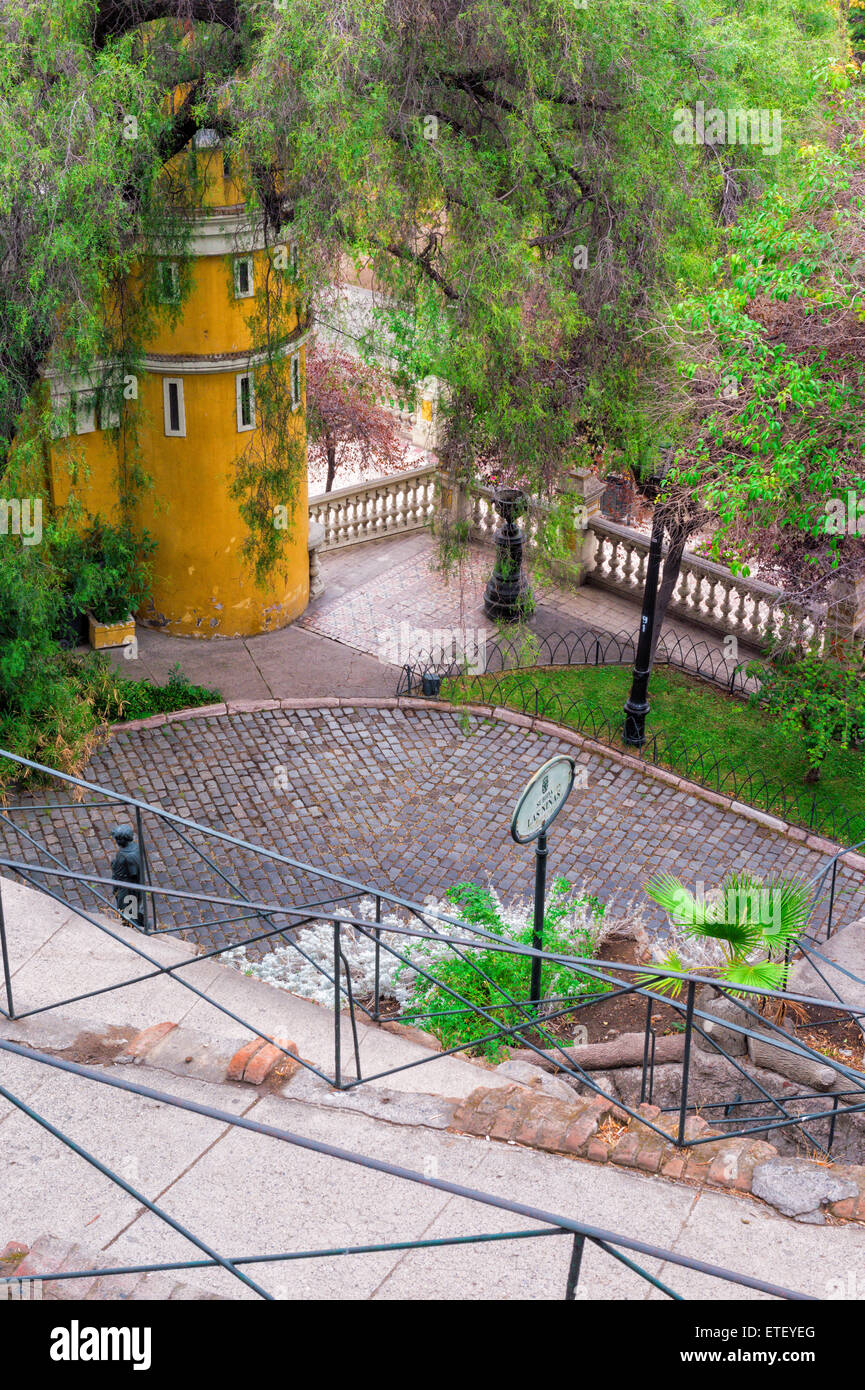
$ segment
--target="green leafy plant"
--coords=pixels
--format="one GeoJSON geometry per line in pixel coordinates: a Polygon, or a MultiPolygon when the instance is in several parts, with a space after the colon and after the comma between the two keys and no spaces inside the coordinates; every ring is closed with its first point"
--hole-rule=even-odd
{"type": "MultiPolygon", "coordinates": [[[[531,958],[480,945],[475,949],[449,947],[445,940],[433,943],[424,942],[410,949],[412,962],[435,978],[429,979],[418,972],[403,1017],[433,1033],[446,1049],[462,1044],[495,1061],[507,1053],[508,1040],[486,1039],[496,1026],[474,1009],[482,1009],[504,1029],[525,1022],[525,1013],[505,1002],[505,994],[518,1001],[529,999],[531,958]],[[454,997],[450,990],[461,996],[469,1006],[454,997]]],[[[554,954],[588,957],[595,955],[604,906],[595,896],[575,892],[567,879],[558,878],[553,885],[544,919],[544,949],[554,954]]],[[[466,924],[480,927],[505,941],[523,945],[532,945],[532,922],[506,922],[497,896],[471,883],[459,883],[445,894],[466,924]]],[[[565,1001],[607,992],[609,987],[569,966],[545,963],[542,974],[542,997],[565,1001]]],[[[412,966],[401,965],[395,977],[406,978],[412,966]]],[[[520,1044],[516,1034],[511,1045],[520,1044]]]]}
{"type": "MultiPolygon", "coordinates": [[[[803,880],[793,879],[765,883],[745,872],[727,875],[716,892],[697,897],[676,877],[659,872],[645,886],[645,892],[667,912],[673,932],[673,944],[659,964],[659,968],[714,976],[728,984],[775,990],[783,988],[787,973],[786,958],[807,924],[810,904],[810,888],[803,880]]],[[[677,998],[683,989],[683,980],[674,976],[657,981],[657,973],[640,977],[643,984],[652,981],[653,988],[677,998]]]]}
{"type": "Polygon", "coordinates": [[[808,764],[805,780],[811,784],[818,780],[821,767],[835,743],[847,750],[851,739],[865,735],[865,667],[860,663],[845,664],[811,649],[803,655],[778,659],[767,667],[760,663],[761,691],[751,699],[752,705],[758,702],[778,721],[780,729],[803,746],[808,764]]]}
{"type": "Polygon", "coordinates": [[[88,552],[81,534],[68,517],[58,521],[52,520],[46,529],[45,537],[50,564],[56,569],[60,592],[57,621],[53,635],[63,647],[72,647],[86,640],[86,613],[98,599],[102,586],[102,573],[96,556],[88,552]]]}
{"type": "MultiPolygon", "coordinates": [[[[0,537],[0,748],[68,772],[76,770],[98,743],[95,718],[87,702],[82,702],[52,634],[58,629],[64,599],[57,571],[39,555],[37,547],[22,547],[15,537],[0,537]]],[[[0,788],[21,776],[13,763],[0,765],[0,788]]]]}
{"type": "Polygon", "coordinates": [[[67,657],[68,671],[82,698],[88,701],[97,718],[108,723],[116,723],[218,702],[221,698],[218,690],[194,684],[182,671],[178,663],[173,666],[164,685],[155,685],[145,680],[129,678],[116,672],[101,653],[90,653],[82,660],[67,657]]]}
{"type": "Polygon", "coordinates": [[[156,544],[146,532],[135,532],[127,522],[114,526],[100,518],[93,521],[82,536],[79,573],[92,583],[91,609],[98,623],[111,623],[121,621],[138,609],[151,594],[152,576],[150,561],[156,544]],[[98,573],[98,578],[93,577],[94,568],[98,573]]]}

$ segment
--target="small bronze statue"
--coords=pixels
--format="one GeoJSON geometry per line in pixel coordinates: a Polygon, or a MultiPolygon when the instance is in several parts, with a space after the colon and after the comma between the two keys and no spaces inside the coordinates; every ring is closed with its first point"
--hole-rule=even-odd
{"type": "MultiPolygon", "coordinates": [[[[141,882],[141,863],[140,852],[132,829],[127,825],[119,825],[112,832],[112,836],[118,846],[118,852],[112,862],[111,869],[112,878],[126,884],[136,884],[141,882]]],[[[113,890],[117,908],[122,918],[131,925],[142,928],[146,925],[143,904],[143,894],[134,888],[115,886],[113,890]]]]}

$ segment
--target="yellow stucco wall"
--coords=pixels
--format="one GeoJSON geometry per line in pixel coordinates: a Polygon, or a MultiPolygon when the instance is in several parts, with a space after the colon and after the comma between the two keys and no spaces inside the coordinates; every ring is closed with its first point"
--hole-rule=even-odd
{"type": "MultiPolygon", "coordinates": [[[[181,316],[173,324],[167,315],[157,323],[147,348],[152,352],[191,355],[247,351],[252,344],[253,330],[250,321],[255,311],[255,302],[252,298],[240,299],[233,297],[233,255],[196,257],[192,270],[192,286],[190,294],[183,302],[181,316]]],[[[263,282],[270,252],[266,251],[252,252],[254,285],[256,291],[263,282]]],[[[287,330],[292,331],[298,327],[295,313],[286,323],[287,330]]]]}
{"type": "MultiPolygon", "coordinates": [[[[136,519],[156,540],[153,605],[139,616],[173,634],[200,637],[251,635],[283,626],[301,613],[308,603],[308,516],[305,467],[299,480],[299,495],[289,530],[277,532],[283,543],[283,575],[274,572],[262,589],[241,552],[248,530],[229,491],[237,459],[257,433],[237,431],[236,376],[248,368],[243,356],[217,371],[208,356],[248,352],[252,341],[248,321],[254,302],[233,297],[233,255],[197,256],[192,263],[190,292],[174,325],[162,320],[145,348],[148,356],[162,359],[139,379],[136,410],[141,469],[152,479],[152,489],[135,490],[136,519]],[[165,436],[162,386],[166,376],[183,380],[186,437],[165,436]]],[[[52,503],[62,508],[73,493],[88,513],[118,520],[119,460],[123,432],[97,430],[54,443],[49,464],[52,503]],[[69,476],[70,451],[84,460],[76,480],[69,476]]],[[[253,252],[256,288],[269,252],[253,252]]],[[[304,401],[290,419],[301,435],[304,430],[304,401]]],[[[300,345],[301,379],[305,385],[304,348],[300,345]]]]}
{"type": "MultiPolygon", "coordinates": [[[[184,376],[186,438],[163,436],[162,377],[149,374],[144,384],[143,403],[148,422],[141,435],[142,449],[154,486],[138,500],[138,519],[157,541],[153,609],[142,616],[172,633],[202,637],[251,635],[283,626],[304,611],[308,601],[308,510],[305,472],[300,481],[300,491],[290,537],[285,540],[285,577],[272,576],[264,589],[257,585],[240,550],[248,530],[229,491],[236,458],[251,436],[237,433],[234,372],[184,376]]],[[[297,429],[303,430],[302,413],[296,412],[297,429]]]]}

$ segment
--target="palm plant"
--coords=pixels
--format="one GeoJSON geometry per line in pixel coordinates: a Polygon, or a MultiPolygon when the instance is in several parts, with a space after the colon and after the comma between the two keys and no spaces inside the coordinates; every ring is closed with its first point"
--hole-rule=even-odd
{"type": "MultiPolygon", "coordinates": [[[[659,872],[645,886],[645,892],[666,911],[672,928],[672,946],[658,964],[677,971],[710,974],[729,985],[776,990],[785,987],[789,956],[804,929],[809,916],[810,892],[808,884],[801,879],[785,879],[764,883],[747,873],[728,874],[716,890],[696,898],[677,877],[659,872]]],[[[655,988],[674,997],[680,994],[684,980],[670,976],[656,984],[655,988]]]]}

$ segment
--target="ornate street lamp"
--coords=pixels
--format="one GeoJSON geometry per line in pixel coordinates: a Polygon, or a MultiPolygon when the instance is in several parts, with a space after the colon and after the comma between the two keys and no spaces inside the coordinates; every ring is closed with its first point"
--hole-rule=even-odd
{"type": "Polygon", "coordinates": [[[534,602],[523,567],[524,537],[515,520],[526,511],[527,500],[523,490],[516,488],[497,488],[493,495],[494,506],[505,523],[495,533],[496,557],[493,573],[485,590],[484,608],[488,617],[496,620],[515,621],[524,617],[533,610],[534,602]]]}
{"type": "MultiPolygon", "coordinates": [[[[649,678],[651,673],[652,643],[665,524],[662,508],[656,505],[653,517],[652,530],[647,563],[640,628],[630,693],[624,707],[624,742],[629,746],[640,747],[645,743],[645,721],[650,708],[648,697],[649,678]]],[[[672,463],[674,448],[671,444],[660,445],[660,466],[648,481],[656,498],[672,463]]]]}

